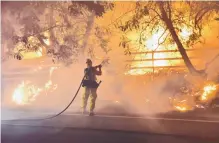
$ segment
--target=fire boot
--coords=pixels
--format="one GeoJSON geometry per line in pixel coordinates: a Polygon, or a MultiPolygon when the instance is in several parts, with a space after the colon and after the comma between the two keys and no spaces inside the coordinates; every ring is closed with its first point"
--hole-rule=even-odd
{"type": "Polygon", "coordinates": [[[92,110],[89,114],[89,116],[94,116],[95,115],[93,111],[92,110]]]}

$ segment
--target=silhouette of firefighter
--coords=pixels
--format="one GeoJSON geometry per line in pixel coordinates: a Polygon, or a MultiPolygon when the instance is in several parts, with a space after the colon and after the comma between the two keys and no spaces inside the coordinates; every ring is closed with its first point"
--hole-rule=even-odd
{"type": "Polygon", "coordinates": [[[85,77],[83,81],[82,85],[84,88],[84,92],[82,98],[82,114],[84,114],[88,111],[86,110],[88,98],[90,97],[89,115],[92,116],[94,115],[95,101],[96,103],[97,93],[97,89],[99,85],[97,82],[96,74],[97,75],[99,76],[102,75],[102,71],[101,70],[102,66],[100,65],[96,66],[92,66],[92,61],[89,59],[86,60],[87,68],[84,69],[85,77]]]}

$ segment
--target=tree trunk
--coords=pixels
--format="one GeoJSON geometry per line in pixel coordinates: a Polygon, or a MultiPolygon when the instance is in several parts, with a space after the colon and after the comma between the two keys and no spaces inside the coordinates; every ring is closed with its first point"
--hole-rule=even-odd
{"type": "Polygon", "coordinates": [[[162,19],[165,23],[170,32],[171,35],[176,44],[179,51],[183,59],[186,66],[191,74],[202,75],[205,73],[204,70],[196,70],[188,56],[185,49],[180,40],[175,30],[171,20],[172,19],[168,18],[166,11],[164,10],[163,3],[160,3],[159,6],[162,16],[162,19]]]}

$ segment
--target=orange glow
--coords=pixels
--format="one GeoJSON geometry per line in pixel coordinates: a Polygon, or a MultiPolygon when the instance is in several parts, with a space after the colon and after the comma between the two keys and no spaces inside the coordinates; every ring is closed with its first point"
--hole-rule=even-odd
{"type": "Polygon", "coordinates": [[[176,109],[183,112],[187,111],[187,108],[182,106],[175,106],[176,109]]]}
{"type": "Polygon", "coordinates": [[[44,87],[40,88],[33,84],[29,81],[22,81],[14,91],[12,98],[12,101],[19,105],[24,105],[29,104],[34,101],[35,101],[36,97],[41,94],[41,93],[46,92],[46,95],[48,91],[51,92],[57,89],[58,85],[53,83],[51,79],[52,74],[55,69],[57,69],[57,67],[51,67],[50,70],[50,76],[49,80],[45,83],[44,87]]]}
{"type": "MultiPolygon", "coordinates": [[[[167,35],[167,33],[163,34],[164,33],[164,29],[160,27],[157,32],[153,34],[150,38],[145,41],[145,47],[139,50],[140,51],[144,52],[151,51],[164,50],[170,50],[177,49],[176,46],[175,46],[168,44],[163,44],[159,45],[159,43],[162,43],[167,35]]],[[[176,65],[180,63],[180,61],[171,61],[171,63],[167,60],[154,60],[154,63],[152,60],[150,61],[143,61],[133,62],[131,63],[131,67],[152,67],[167,66],[176,65]]],[[[178,53],[174,53],[174,55],[171,53],[157,53],[155,52],[154,54],[150,53],[140,55],[140,54],[135,56],[134,59],[135,60],[147,59],[156,59],[175,58],[181,56],[176,54],[178,53]]],[[[147,72],[151,72],[154,70],[152,69],[130,69],[130,70],[125,73],[125,74],[132,75],[143,75],[147,73],[147,72]]],[[[183,27],[179,34],[182,39],[187,40],[192,33],[191,29],[189,29],[185,27],[183,27]]]]}
{"type": "Polygon", "coordinates": [[[32,101],[34,101],[36,96],[40,94],[39,93],[43,90],[39,88],[38,88],[35,86],[31,84],[27,81],[22,81],[22,83],[18,85],[18,86],[15,90],[13,94],[13,102],[14,102],[19,105],[24,105],[30,103],[32,101]]]}
{"type": "Polygon", "coordinates": [[[43,51],[41,47],[40,47],[38,51],[34,52],[36,51],[30,52],[21,52],[22,56],[23,54],[23,59],[31,59],[38,58],[43,56],[42,51],[43,51]]]}
{"type": "Polygon", "coordinates": [[[182,28],[181,32],[179,34],[182,39],[187,40],[189,39],[189,37],[192,33],[192,29],[190,29],[183,27],[185,28],[182,28]]]}
{"type": "MultiPolygon", "coordinates": [[[[175,109],[181,112],[185,112],[191,110],[195,108],[205,108],[205,106],[200,105],[195,102],[194,101],[192,105],[189,104],[189,101],[194,100],[194,98],[189,99],[191,100],[187,100],[177,101],[177,99],[172,99],[174,100],[170,99],[173,101],[172,103],[175,109]]],[[[212,84],[208,84],[203,87],[203,92],[200,97],[201,98],[199,98],[202,103],[208,103],[206,102],[210,101],[216,97],[217,85],[218,87],[218,85],[211,83],[212,84]]],[[[192,98],[192,95],[191,96],[192,98]]]]}
{"type": "Polygon", "coordinates": [[[210,85],[206,85],[203,89],[204,92],[203,93],[201,97],[200,98],[201,101],[207,101],[215,97],[216,93],[215,91],[217,90],[217,85],[213,84],[208,84],[210,85]]]}
{"type": "Polygon", "coordinates": [[[188,104],[188,100],[177,101],[175,100],[174,104],[173,102],[174,109],[180,111],[181,112],[185,112],[191,110],[193,110],[193,107],[192,106],[188,104]]]}
{"type": "Polygon", "coordinates": [[[167,34],[163,34],[165,31],[166,30],[161,27],[159,27],[157,32],[155,33],[153,33],[153,34],[150,38],[145,41],[147,51],[148,50],[153,50],[153,51],[157,49],[159,45],[159,43],[163,42],[164,41],[166,36],[167,36],[167,34]]]}

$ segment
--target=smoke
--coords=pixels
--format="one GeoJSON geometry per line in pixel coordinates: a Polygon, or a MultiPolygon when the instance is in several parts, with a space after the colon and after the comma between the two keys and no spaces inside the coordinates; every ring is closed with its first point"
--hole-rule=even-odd
{"type": "MultiPolygon", "coordinates": [[[[110,45],[108,46],[112,47],[112,51],[107,55],[110,59],[110,64],[103,67],[103,75],[99,79],[103,81],[97,91],[98,96],[95,111],[98,113],[121,114],[127,113],[130,114],[151,114],[166,113],[172,111],[172,105],[170,104],[169,97],[174,97],[174,89],[175,89],[182,85],[182,75],[172,75],[167,77],[163,76],[156,78],[152,81],[150,76],[128,76],[124,74],[125,70],[125,65],[124,61],[131,58],[123,54],[123,49],[118,47],[120,38],[117,36],[111,38],[110,45]]],[[[21,106],[12,102],[12,97],[14,89],[24,80],[30,80],[40,86],[44,85],[49,79],[49,70],[51,66],[55,66],[52,63],[50,58],[42,58],[31,60],[26,60],[22,61],[12,60],[2,63],[3,81],[3,108],[7,109],[10,108],[20,110],[25,110],[30,111],[36,115],[36,112],[51,112],[56,113],[65,107],[73,97],[79,86],[83,76],[85,66],[85,59],[88,57],[80,57],[77,62],[67,67],[66,66],[62,66],[54,71],[51,77],[52,82],[58,85],[58,88],[54,92],[47,94],[41,94],[36,97],[36,100],[27,105],[21,106]],[[41,66],[43,68],[30,76],[25,72],[30,72],[34,69],[41,66]],[[6,75],[11,72],[13,73],[8,76],[6,75]],[[16,77],[12,74],[17,73],[16,77]],[[42,64],[41,61],[45,61],[42,64]]],[[[207,70],[208,78],[212,80],[216,78],[219,67],[218,57],[209,66],[207,70]]],[[[80,112],[81,97],[83,93],[83,89],[82,87],[76,99],[67,112],[80,112]]],[[[205,33],[209,37],[204,45],[198,45],[195,47],[202,47],[206,46],[210,47],[219,48],[218,42],[214,39],[215,35],[210,33],[205,33]]],[[[210,61],[217,52],[201,51],[195,53],[202,57],[202,60],[206,61],[210,61]]],[[[96,57],[103,57],[107,56],[100,50],[102,49],[95,48],[96,57]]],[[[20,26],[10,18],[9,21],[14,24],[14,29],[20,29],[20,26]]],[[[101,59],[96,59],[92,59],[95,66],[101,63],[101,59]]],[[[194,82],[201,81],[193,77],[188,79],[190,80],[194,79],[194,82]]],[[[201,68],[205,66],[202,62],[198,62],[201,68]]],[[[8,115],[7,111],[3,116],[8,115]]],[[[214,27],[218,28],[218,23],[214,27]]],[[[15,32],[19,34],[19,31],[15,32]]]]}
{"type": "MultiPolygon", "coordinates": [[[[167,80],[166,78],[162,78],[156,79],[152,82],[146,83],[146,78],[144,82],[141,77],[125,76],[123,70],[119,68],[118,62],[114,62],[115,58],[109,65],[103,67],[103,76],[99,77],[102,82],[98,90],[98,96],[96,106],[96,112],[102,113],[115,114],[122,114],[127,113],[134,114],[138,113],[143,114],[152,114],[157,113],[166,112],[170,111],[171,107],[168,101],[168,97],[171,96],[169,92],[161,92],[166,84],[167,80]]],[[[3,77],[13,71],[12,75],[21,71],[19,77],[9,78],[5,78],[2,83],[5,90],[3,96],[3,108],[11,108],[16,110],[33,111],[34,115],[40,112],[49,112],[55,113],[59,111],[65,107],[70,101],[75,94],[80,84],[81,80],[83,76],[84,68],[86,67],[85,62],[86,57],[82,57],[75,63],[68,67],[63,66],[55,70],[54,71],[51,77],[53,84],[57,84],[58,88],[54,92],[46,94],[39,94],[36,98],[36,100],[27,105],[16,105],[12,100],[13,91],[21,81],[25,80],[29,80],[39,86],[49,80],[49,69],[45,70],[47,74],[43,74],[43,71],[40,71],[33,75],[28,76],[23,69],[28,70],[32,69],[37,68],[36,63],[40,63],[41,60],[44,60],[43,65],[41,65],[42,69],[46,69],[47,64],[52,64],[51,59],[48,58],[39,60],[35,59],[31,61],[21,61],[13,60],[6,62],[2,65],[3,69],[3,77]],[[32,64],[28,66],[28,62],[32,64]],[[10,67],[6,66],[10,64],[10,67]]],[[[67,112],[80,112],[81,97],[83,93],[83,88],[81,88],[80,92],[70,108],[67,112]]],[[[100,64],[100,62],[94,60],[94,65],[100,64]]]]}
{"type": "MultiPolygon", "coordinates": [[[[156,78],[152,81],[150,76],[129,76],[124,74],[125,70],[124,60],[127,56],[123,56],[122,51],[116,50],[107,55],[110,57],[110,64],[103,67],[103,75],[97,79],[103,80],[97,92],[98,96],[95,110],[97,113],[112,114],[151,114],[155,115],[161,113],[166,113],[172,111],[174,107],[170,104],[169,97],[174,97],[174,91],[182,85],[183,77],[182,75],[161,76],[156,78]]],[[[36,113],[42,113],[46,112],[51,113],[56,113],[65,108],[75,94],[83,76],[84,69],[86,66],[85,61],[86,57],[80,57],[77,62],[67,67],[63,65],[52,73],[51,79],[53,83],[58,85],[58,88],[53,92],[47,95],[43,94],[37,95],[36,100],[27,105],[22,106],[20,105],[16,105],[12,100],[13,90],[24,80],[30,80],[34,83],[42,83],[38,86],[45,84],[49,79],[49,69],[46,65],[56,66],[52,64],[52,63],[50,58],[18,61],[17,60],[13,60],[3,63],[2,67],[3,71],[3,77],[10,72],[16,72],[21,74],[23,76],[15,76],[13,78],[3,80],[3,87],[4,91],[3,98],[3,108],[10,108],[18,110],[31,111],[30,114],[39,115],[36,113]],[[29,75],[24,73],[31,69],[38,68],[40,65],[46,74],[39,70],[36,74],[29,75]],[[42,64],[41,61],[45,61],[42,64]],[[39,64],[39,66],[35,65],[39,64]]],[[[81,98],[83,92],[83,88],[81,88],[80,92],[70,108],[66,112],[80,112],[81,98]]],[[[217,59],[209,66],[208,73],[209,77],[213,76],[218,70],[218,63],[217,59]]],[[[201,81],[190,75],[189,80],[193,82],[192,79],[196,82],[201,81]]],[[[94,59],[94,65],[100,64],[101,60],[94,59]]],[[[8,112],[3,112],[3,117],[10,114],[8,112]]],[[[215,79],[215,76],[211,78],[215,79]]]]}

